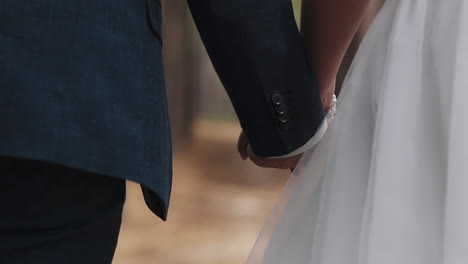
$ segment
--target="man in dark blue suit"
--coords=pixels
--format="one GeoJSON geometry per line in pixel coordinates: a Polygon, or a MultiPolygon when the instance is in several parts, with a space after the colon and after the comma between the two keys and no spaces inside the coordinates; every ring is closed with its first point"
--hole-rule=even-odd
{"type": "MultiPolygon", "coordinates": [[[[159,0],[0,0],[0,263],[110,263],[116,246],[125,194],[125,180],[140,182],[147,205],[159,217],[166,219],[171,189],[172,166],[171,145],[162,57],[161,22],[161,4],[159,0]]],[[[300,153],[322,126],[324,115],[318,87],[306,59],[289,0],[188,0],[191,11],[212,61],[230,97],[253,152],[262,157],[275,157],[300,153]]]]}

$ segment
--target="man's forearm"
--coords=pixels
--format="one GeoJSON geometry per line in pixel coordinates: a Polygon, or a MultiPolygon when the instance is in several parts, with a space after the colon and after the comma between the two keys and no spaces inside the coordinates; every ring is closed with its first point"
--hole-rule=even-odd
{"type": "Polygon", "coordinates": [[[316,79],[308,64],[301,39],[294,16],[291,1],[285,0],[188,0],[193,17],[212,62],[231,100],[244,132],[248,136],[250,145],[256,154],[264,157],[279,156],[292,152],[304,145],[314,136],[324,119],[323,107],[316,79]]]}

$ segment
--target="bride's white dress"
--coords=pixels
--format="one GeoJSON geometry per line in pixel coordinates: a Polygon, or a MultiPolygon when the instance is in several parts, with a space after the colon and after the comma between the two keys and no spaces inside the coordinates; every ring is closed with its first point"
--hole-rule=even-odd
{"type": "Polygon", "coordinates": [[[363,42],[350,70],[338,103],[338,112],[323,139],[316,148],[306,153],[268,219],[247,262],[271,264],[468,264],[468,0],[387,0],[363,42]]]}

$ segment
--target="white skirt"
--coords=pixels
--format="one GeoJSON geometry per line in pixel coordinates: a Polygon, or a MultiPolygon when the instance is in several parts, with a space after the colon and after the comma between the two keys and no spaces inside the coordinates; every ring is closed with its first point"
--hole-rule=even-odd
{"type": "Polygon", "coordinates": [[[350,70],[338,103],[338,112],[323,139],[316,148],[306,153],[265,224],[247,263],[284,264],[468,264],[468,38],[468,0],[387,0],[363,42],[350,70]]]}

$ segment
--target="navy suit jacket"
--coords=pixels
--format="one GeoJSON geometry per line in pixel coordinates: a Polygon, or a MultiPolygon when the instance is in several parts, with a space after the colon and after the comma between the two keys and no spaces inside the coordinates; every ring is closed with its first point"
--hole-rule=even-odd
{"type": "MultiPolygon", "coordinates": [[[[0,0],[0,155],[40,160],[102,174],[141,182],[146,202],[151,210],[164,219],[167,215],[172,179],[172,154],[164,75],[162,63],[161,6],[159,0],[0,0]]],[[[322,104],[314,77],[307,63],[289,0],[189,0],[189,5],[198,28],[215,67],[229,95],[253,149],[258,155],[273,156],[287,154],[307,142],[314,134],[323,120],[322,104]]]]}

